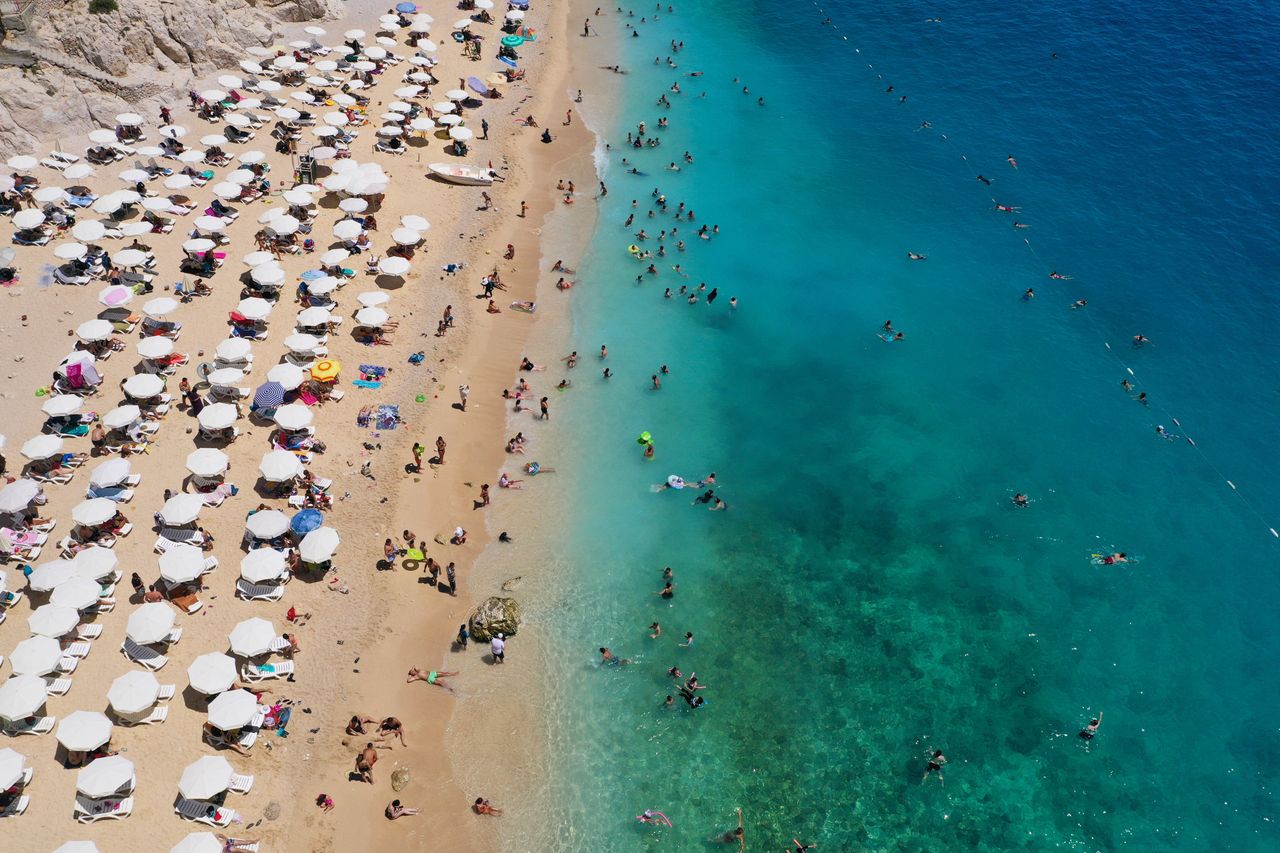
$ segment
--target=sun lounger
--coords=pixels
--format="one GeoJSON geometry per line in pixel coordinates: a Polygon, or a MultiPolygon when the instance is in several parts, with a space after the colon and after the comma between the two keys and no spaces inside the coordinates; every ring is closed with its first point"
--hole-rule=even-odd
{"type": "Polygon", "coordinates": [[[14,800],[2,811],[0,811],[0,818],[19,816],[25,812],[30,802],[30,797],[27,795],[20,795],[14,800]]]}
{"type": "Polygon", "coordinates": [[[57,679],[47,680],[47,691],[49,695],[58,696],[66,695],[69,691],[73,683],[71,678],[55,678],[57,679]]]}
{"type": "Polygon", "coordinates": [[[114,598],[106,597],[108,598],[100,598],[96,604],[91,610],[99,614],[108,613],[114,610],[117,603],[114,598]]]}
{"type": "Polygon", "coordinates": [[[31,479],[41,483],[64,484],[69,483],[73,478],[75,472],[70,472],[56,476],[49,474],[39,474],[32,472],[27,475],[31,479]]]}
{"type": "Polygon", "coordinates": [[[163,723],[167,718],[169,710],[168,705],[161,705],[152,709],[150,713],[145,717],[137,719],[132,719],[121,717],[116,717],[116,724],[123,726],[153,725],[163,723]]]}
{"type": "Polygon", "coordinates": [[[89,640],[95,639],[101,636],[103,630],[103,626],[95,624],[82,624],[77,627],[75,634],[76,639],[89,640]]]}
{"type": "Polygon", "coordinates": [[[240,578],[237,582],[237,594],[242,598],[248,601],[278,601],[283,597],[284,591],[283,587],[279,585],[272,585],[252,584],[240,578]]]}
{"type": "Polygon", "coordinates": [[[171,631],[167,638],[163,642],[169,645],[172,645],[178,643],[183,633],[183,629],[180,627],[174,627],[171,631]]]}
{"type": "Polygon", "coordinates": [[[258,735],[258,730],[255,728],[247,728],[242,731],[237,743],[242,749],[251,749],[256,742],[258,735]]]}
{"type": "Polygon", "coordinates": [[[291,643],[283,637],[279,637],[273,640],[269,648],[270,652],[282,653],[290,648],[291,648],[291,643]]]}
{"type": "Polygon", "coordinates": [[[77,794],[74,812],[76,821],[83,823],[91,823],[100,820],[110,820],[127,818],[132,812],[134,803],[134,797],[93,799],[77,794]]]}
{"type": "Polygon", "coordinates": [[[153,649],[138,644],[126,637],[121,647],[122,653],[129,659],[152,671],[158,671],[168,662],[168,658],[153,649]]]}
{"type": "Polygon", "coordinates": [[[13,736],[30,734],[35,735],[48,733],[53,730],[57,720],[54,716],[37,717],[31,724],[23,721],[8,723],[3,729],[5,733],[13,736]]]}
{"type": "Polygon", "coordinates": [[[252,683],[289,676],[295,672],[295,664],[290,660],[276,663],[259,665],[245,663],[241,670],[241,676],[244,681],[252,683]]]}
{"type": "Polygon", "coordinates": [[[228,790],[241,794],[247,794],[252,787],[255,777],[251,775],[232,774],[228,790]]]}
{"type": "Polygon", "coordinates": [[[85,641],[81,641],[72,643],[64,649],[65,654],[79,658],[87,657],[90,652],[92,647],[90,642],[85,641]]]}
{"type": "Polygon", "coordinates": [[[74,672],[79,662],[80,658],[70,655],[64,655],[60,660],[57,670],[58,673],[65,674],[70,674],[74,672]]]}
{"type": "Polygon", "coordinates": [[[25,596],[25,592],[21,590],[14,590],[8,592],[4,598],[0,600],[0,605],[7,609],[12,607],[19,603],[25,596]]]}
{"type": "Polygon", "coordinates": [[[161,686],[157,696],[157,701],[167,701],[173,698],[176,693],[176,685],[170,684],[161,686]]]}
{"type": "Polygon", "coordinates": [[[208,802],[196,800],[192,800],[179,796],[174,806],[175,812],[184,818],[211,826],[221,827],[229,825],[239,816],[234,810],[220,807],[208,802]]]}

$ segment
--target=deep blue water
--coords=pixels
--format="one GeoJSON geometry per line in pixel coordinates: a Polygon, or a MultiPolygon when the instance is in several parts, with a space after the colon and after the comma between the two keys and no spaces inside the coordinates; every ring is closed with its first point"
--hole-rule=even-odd
{"type": "MultiPolygon", "coordinates": [[[[1279,400],[1280,145],[1272,126],[1280,113],[1280,28],[1267,5],[1047,3],[1019,10],[997,2],[785,4],[707,0],[638,25],[642,37],[624,40],[625,96],[604,136],[614,145],[601,224],[572,292],[575,348],[588,355],[607,342],[612,380],[587,356],[557,412],[561,457],[551,489],[569,504],[565,584],[550,615],[556,639],[554,850],[700,849],[744,807],[750,850],[780,850],[794,835],[829,850],[1277,849],[1275,779],[1280,763],[1275,665],[1280,463],[1274,448],[1279,400]],[[675,224],[688,244],[649,275],[625,251],[641,226],[653,237],[675,224]],[[694,493],[649,490],[673,472],[694,480],[715,469],[727,513],[690,506],[694,493]],[[672,664],[708,683],[706,709],[661,709],[672,664]],[[655,187],[722,231],[708,242],[668,214],[647,218],[655,187]],[[663,288],[704,282],[720,290],[714,306],[662,298],[663,288]],[[946,751],[945,785],[921,782],[926,748],[946,751]],[[640,119],[664,141],[658,150],[620,147],[640,119]],[[632,818],[646,807],[665,811],[675,828],[652,831],[632,818]],[[1117,549],[1141,557],[1133,566],[1095,566],[1089,556],[1117,549]],[[593,661],[601,644],[638,663],[604,670],[593,661]],[[676,599],[657,598],[664,565],[675,567],[676,599]],[[646,462],[634,440],[642,429],[654,433],[657,459],[646,462]],[[1100,709],[1106,718],[1092,744],[1076,733],[1100,709]],[[887,344],[876,333],[889,318],[906,340],[887,344]],[[1151,398],[1145,407],[1119,386],[1126,376],[1151,398]],[[677,174],[662,168],[688,149],[696,160],[677,174]],[[672,370],[655,392],[648,377],[663,363],[672,370]],[[1015,490],[1032,497],[1029,509],[1010,506],[1015,490]],[[671,38],[686,43],[667,68],[671,38]],[[626,175],[622,155],[648,174],[626,175]]],[[[597,25],[626,35],[617,15],[597,25]]]]}

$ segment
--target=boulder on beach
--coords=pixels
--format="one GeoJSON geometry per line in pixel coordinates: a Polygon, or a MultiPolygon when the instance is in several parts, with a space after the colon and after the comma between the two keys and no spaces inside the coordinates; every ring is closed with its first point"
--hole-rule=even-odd
{"type": "Polygon", "coordinates": [[[493,638],[496,634],[501,633],[509,637],[517,632],[520,619],[520,607],[514,599],[494,596],[486,599],[473,611],[468,620],[468,629],[473,640],[484,642],[493,638]]]}

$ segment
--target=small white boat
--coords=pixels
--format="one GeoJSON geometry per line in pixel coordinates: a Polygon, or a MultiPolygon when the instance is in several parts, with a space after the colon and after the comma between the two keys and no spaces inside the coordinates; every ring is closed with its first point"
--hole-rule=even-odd
{"type": "Polygon", "coordinates": [[[463,164],[441,163],[433,163],[428,166],[431,172],[446,181],[460,185],[487,186],[492,184],[494,179],[492,173],[489,169],[463,164]]]}

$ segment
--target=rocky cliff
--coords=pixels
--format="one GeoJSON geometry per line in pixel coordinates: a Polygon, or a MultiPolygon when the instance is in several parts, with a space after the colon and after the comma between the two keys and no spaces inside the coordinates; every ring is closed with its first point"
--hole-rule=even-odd
{"type": "Polygon", "coordinates": [[[112,124],[115,114],[131,109],[152,117],[161,101],[183,99],[187,86],[220,70],[234,70],[248,47],[272,44],[284,23],[333,18],[341,14],[341,0],[120,0],[117,12],[90,14],[87,0],[38,0],[31,28],[25,33],[7,33],[3,46],[18,55],[35,57],[34,66],[0,68],[0,154],[48,152],[38,149],[46,141],[112,124]]]}

